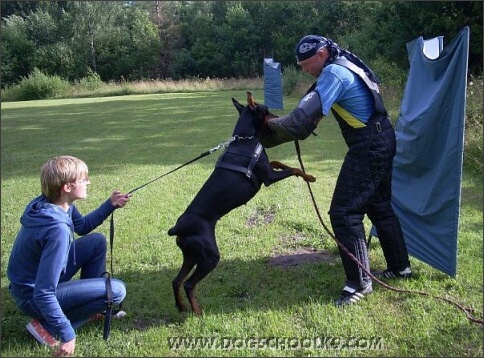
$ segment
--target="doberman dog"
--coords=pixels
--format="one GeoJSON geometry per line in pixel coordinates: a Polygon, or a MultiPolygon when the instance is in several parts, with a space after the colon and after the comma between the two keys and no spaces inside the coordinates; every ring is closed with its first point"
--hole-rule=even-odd
{"type": "Polygon", "coordinates": [[[235,126],[232,138],[226,149],[219,158],[214,170],[183,214],[178,219],[174,227],[167,230],[170,236],[176,235],[176,242],[183,255],[183,263],[179,272],[172,282],[176,306],[179,311],[187,311],[180,292],[182,284],[194,314],[201,315],[202,311],[195,295],[196,285],[210,273],[217,266],[220,259],[220,255],[215,236],[215,227],[218,220],[234,209],[246,203],[254,197],[261,187],[262,183],[267,186],[291,176],[298,176],[309,182],[313,182],[317,179],[297,168],[292,168],[278,161],[269,162],[268,156],[257,138],[258,133],[264,126],[266,119],[277,117],[269,112],[266,106],[256,103],[251,93],[247,91],[248,103],[245,107],[232,97],[232,101],[239,113],[239,118],[235,126]],[[193,274],[185,281],[186,277],[196,265],[193,274]]]}

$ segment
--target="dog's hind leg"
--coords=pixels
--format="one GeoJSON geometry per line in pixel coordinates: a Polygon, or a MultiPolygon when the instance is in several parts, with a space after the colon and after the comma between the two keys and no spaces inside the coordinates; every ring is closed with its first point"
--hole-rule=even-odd
{"type": "Polygon", "coordinates": [[[198,283],[204,278],[212,271],[213,271],[218,264],[220,257],[218,250],[217,250],[216,254],[211,255],[210,258],[206,259],[202,262],[198,262],[195,270],[191,276],[185,281],[184,286],[185,292],[187,296],[191,306],[193,312],[197,315],[202,315],[202,309],[201,309],[195,294],[195,290],[198,283]]]}
{"type": "MultiPolygon", "coordinates": [[[[183,302],[181,294],[181,287],[185,279],[196,264],[196,260],[194,256],[189,254],[179,245],[181,249],[183,256],[183,263],[176,277],[173,279],[172,284],[175,300],[176,306],[179,311],[187,311],[187,308],[183,302]]],[[[182,239],[179,237],[177,237],[177,244],[179,244],[182,239]]]]}

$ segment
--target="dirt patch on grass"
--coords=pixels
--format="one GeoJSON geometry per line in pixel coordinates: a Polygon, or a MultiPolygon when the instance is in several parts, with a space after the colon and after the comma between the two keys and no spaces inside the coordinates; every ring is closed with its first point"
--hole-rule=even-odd
{"type": "Polygon", "coordinates": [[[274,249],[272,256],[268,261],[268,265],[286,268],[295,267],[302,264],[315,264],[325,262],[334,262],[335,258],[333,254],[307,246],[303,244],[305,238],[303,234],[298,233],[298,234],[280,238],[281,246],[274,249]]]}
{"type": "Polygon", "coordinates": [[[272,266],[276,266],[284,268],[288,268],[297,266],[302,264],[313,263],[318,263],[332,261],[333,259],[332,255],[324,252],[309,249],[301,248],[297,249],[290,253],[281,254],[274,256],[270,259],[269,258],[268,264],[272,266]]]}
{"type": "Polygon", "coordinates": [[[172,322],[166,317],[158,318],[146,318],[138,317],[134,319],[134,327],[139,331],[146,331],[154,327],[164,326],[172,322]]]}
{"type": "Polygon", "coordinates": [[[271,223],[274,219],[275,215],[275,210],[276,209],[272,208],[267,209],[257,208],[255,212],[247,219],[247,226],[250,227],[254,227],[261,224],[267,224],[271,223]]]}

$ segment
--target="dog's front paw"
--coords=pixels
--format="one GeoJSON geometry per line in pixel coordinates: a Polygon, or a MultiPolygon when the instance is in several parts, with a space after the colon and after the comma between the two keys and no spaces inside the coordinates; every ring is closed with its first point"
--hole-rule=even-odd
{"type": "Polygon", "coordinates": [[[315,182],[316,180],[317,179],[313,176],[308,174],[304,174],[306,175],[303,177],[306,182],[315,182]]]}
{"type": "Polygon", "coordinates": [[[307,182],[315,182],[316,180],[316,178],[315,177],[304,172],[300,169],[299,168],[295,168],[294,171],[294,175],[299,176],[297,177],[301,177],[307,182]]]}
{"type": "Polygon", "coordinates": [[[282,163],[278,161],[271,161],[270,164],[271,168],[274,169],[285,169],[288,167],[282,163]]]}

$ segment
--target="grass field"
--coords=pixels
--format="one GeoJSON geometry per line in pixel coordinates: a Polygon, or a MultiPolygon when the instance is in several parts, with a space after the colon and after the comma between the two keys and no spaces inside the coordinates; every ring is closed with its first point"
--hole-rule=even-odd
{"type": "MultiPolygon", "coordinates": [[[[152,356],[483,356],[483,327],[470,322],[460,310],[435,298],[390,291],[375,283],[374,292],[358,305],[338,310],[332,303],[343,287],[344,275],[336,245],[318,222],[304,180],[293,177],[261,190],[253,200],[222,218],[216,229],[222,257],[219,266],[198,286],[198,296],[205,313],[203,318],[176,311],[170,285],[181,264],[181,253],[167,232],[210,174],[220,153],[216,152],[137,191],[128,206],[115,212],[114,276],[126,281],[128,294],[124,304],[128,317],[113,322],[109,341],[102,340],[102,322],[88,324],[78,331],[76,356],[152,356]]],[[[51,157],[64,154],[77,156],[88,163],[91,182],[88,198],[75,204],[83,214],[95,209],[115,188],[127,192],[194,158],[230,138],[237,114],[230,97],[245,101],[245,91],[210,92],[140,95],[102,98],[66,99],[2,103],[1,112],[1,356],[49,356],[53,352],[40,346],[24,329],[28,319],[16,310],[8,292],[6,269],[9,255],[25,205],[40,192],[39,175],[41,165],[51,157]]],[[[409,281],[392,283],[397,287],[451,297],[465,306],[474,308],[476,316],[483,317],[482,178],[466,172],[463,181],[457,276],[452,278],[411,257],[415,278],[409,281]]],[[[330,224],[326,213],[345,149],[337,123],[329,117],[317,129],[318,135],[300,143],[307,172],[318,178],[312,186],[325,221],[330,224]]],[[[270,158],[298,166],[293,144],[289,143],[266,150],[270,158]]],[[[377,240],[373,240],[370,250],[371,266],[375,269],[384,268],[384,259],[377,240]]],[[[284,104],[287,111],[295,106],[297,98],[285,97],[284,104]]],[[[107,220],[98,230],[109,236],[109,224],[107,220]]],[[[254,97],[262,103],[263,91],[253,90],[254,97]]]]}

